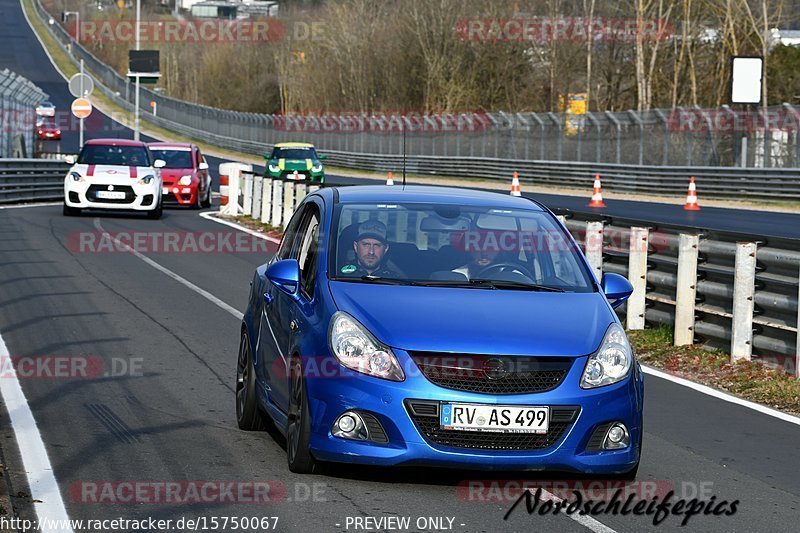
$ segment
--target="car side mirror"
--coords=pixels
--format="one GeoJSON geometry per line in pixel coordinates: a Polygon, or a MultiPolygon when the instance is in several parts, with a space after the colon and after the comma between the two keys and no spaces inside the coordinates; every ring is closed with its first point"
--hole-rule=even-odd
{"type": "Polygon", "coordinates": [[[633,291],[631,283],[624,277],[618,274],[612,273],[604,273],[602,277],[601,283],[604,294],[611,304],[612,308],[616,309],[630,297],[633,291]]]}
{"type": "Polygon", "coordinates": [[[198,169],[201,170],[208,170],[209,168],[209,167],[208,163],[204,162],[202,162],[198,165],[198,169]]]}
{"type": "Polygon", "coordinates": [[[283,292],[295,299],[299,294],[300,274],[299,262],[295,259],[286,259],[275,262],[267,268],[266,275],[270,282],[283,292]]]}
{"type": "Polygon", "coordinates": [[[321,160],[327,159],[327,155],[325,154],[318,154],[318,159],[321,160]]]}
{"type": "Polygon", "coordinates": [[[166,162],[164,160],[158,159],[156,160],[155,160],[153,165],[154,167],[155,168],[160,169],[166,166],[166,162]]]}

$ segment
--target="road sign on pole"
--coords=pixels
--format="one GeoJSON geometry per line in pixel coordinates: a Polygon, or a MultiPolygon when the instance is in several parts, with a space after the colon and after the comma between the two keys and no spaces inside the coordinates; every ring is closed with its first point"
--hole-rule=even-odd
{"type": "Polygon", "coordinates": [[[94,83],[91,77],[82,73],[77,73],[71,77],[69,81],[69,90],[72,95],[77,98],[84,98],[92,94],[94,87],[94,83]]]}
{"type": "Polygon", "coordinates": [[[92,106],[91,102],[87,99],[83,98],[78,98],[73,101],[71,106],[71,110],[74,116],[81,119],[87,118],[91,114],[92,110],[92,106]]]}

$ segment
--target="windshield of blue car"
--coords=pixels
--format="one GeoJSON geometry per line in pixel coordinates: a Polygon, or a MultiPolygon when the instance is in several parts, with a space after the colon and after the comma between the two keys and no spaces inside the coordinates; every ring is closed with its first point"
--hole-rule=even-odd
{"type": "Polygon", "coordinates": [[[296,160],[317,159],[316,153],[313,149],[307,148],[301,148],[303,149],[295,148],[289,149],[275,148],[272,153],[270,159],[289,159],[296,160]]]}
{"type": "Polygon", "coordinates": [[[165,168],[172,169],[193,169],[191,150],[187,149],[155,149],[151,148],[151,152],[155,161],[156,160],[160,159],[166,162],[165,168]]]}
{"type": "Polygon", "coordinates": [[[330,254],[330,277],[335,280],[366,283],[387,283],[485,289],[520,289],[589,292],[595,290],[593,281],[575,243],[551,214],[539,210],[415,203],[391,204],[358,204],[342,203],[336,207],[330,254]]]}
{"type": "Polygon", "coordinates": [[[101,165],[136,166],[150,166],[150,159],[146,148],[139,146],[86,145],[81,150],[78,160],[78,164],[101,165]]]}

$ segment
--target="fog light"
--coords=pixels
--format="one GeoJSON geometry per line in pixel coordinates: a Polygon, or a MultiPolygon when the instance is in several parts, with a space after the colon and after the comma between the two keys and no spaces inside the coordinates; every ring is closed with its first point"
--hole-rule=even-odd
{"type": "Polygon", "coordinates": [[[367,440],[369,436],[363,420],[358,413],[351,411],[347,411],[338,418],[331,429],[331,433],[337,437],[353,440],[367,440]]]}
{"type": "Polygon", "coordinates": [[[343,415],[345,416],[340,417],[337,424],[340,430],[347,433],[351,432],[356,426],[355,420],[352,416],[348,415],[343,415]]]}
{"type": "Polygon", "coordinates": [[[603,445],[603,448],[612,450],[621,449],[628,447],[630,443],[630,436],[625,424],[618,422],[611,425],[606,434],[603,445]]]}

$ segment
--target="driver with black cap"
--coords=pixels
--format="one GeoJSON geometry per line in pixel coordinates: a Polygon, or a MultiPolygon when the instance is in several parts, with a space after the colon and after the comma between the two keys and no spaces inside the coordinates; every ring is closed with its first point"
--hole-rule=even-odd
{"type": "Polygon", "coordinates": [[[357,236],[353,243],[356,259],[356,264],[347,264],[340,268],[340,272],[345,275],[355,277],[370,276],[392,278],[401,277],[401,274],[386,264],[385,255],[389,249],[386,226],[378,220],[369,220],[359,224],[357,236]]]}

